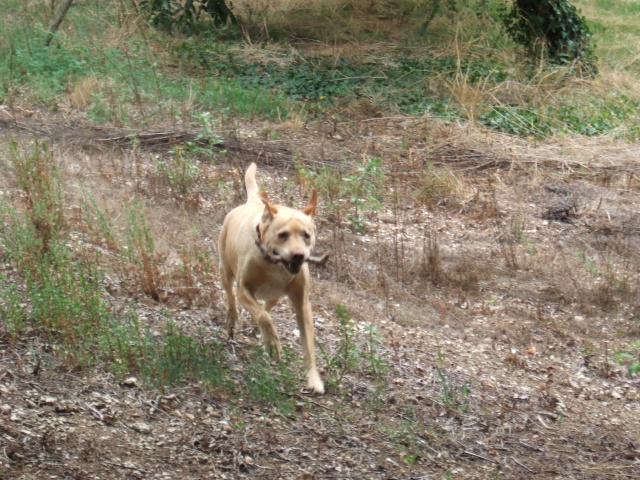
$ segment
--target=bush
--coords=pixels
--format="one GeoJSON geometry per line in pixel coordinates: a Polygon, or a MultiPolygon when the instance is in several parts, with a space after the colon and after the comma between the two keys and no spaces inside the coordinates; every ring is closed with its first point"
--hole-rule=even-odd
{"type": "Polygon", "coordinates": [[[541,1],[525,0],[515,0],[513,8],[503,11],[502,20],[508,34],[516,43],[524,47],[531,59],[546,57],[553,64],[569,64],[574,62],[581,67],[581,71],[590,76],[597,74],[597,70],[595,66],[595,46],[592,34],[586,20],[568,0],[545,0],[541,1]]]}
{"type": "Polygon", "coordinates": [[[183,2],[172,0],[143,0],[140,4],[140,9],[149,16],[152,24],[160,28],[171,31],[175,28],[181,31],[192,34],[197,32],[196,24],[202,13],[205,13],[211,17],[216,26],[221,26],[225,25],[229,22],[236,23],[236,19],[233,13],[224,0],[187,0],[183,2]]]}

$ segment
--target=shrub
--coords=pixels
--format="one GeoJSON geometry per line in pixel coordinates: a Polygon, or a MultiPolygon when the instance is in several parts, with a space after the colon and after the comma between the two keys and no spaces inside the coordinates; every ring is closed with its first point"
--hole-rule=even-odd
{"type": "Polygon", "coordinates": [[[225,25],[229,22],[236,23],[236,19],[234,14],[224,0],[187,0],[183,2],[172,0],[143,0],[140,4],[140,9],[148,15],[153,25],[169,31],[175,28],[181,31],[192,34],[197,32],[196,23],[202,13],[205,13],[211,17],[216,26],[221,26],[225,25]]]}
{"type": "Polygon", "coordinates": [[[595,66],[595,46],[592,34],[586,20],[568,0],[545,0],[541,1],[525,0],[516,0],[512,9],[503,11],[502,20],[508,34],[516,43],[524,47],[528,54],[533,59],[542,58],[545,54],[551,63],[558,64],[568,64],[574,62],[581,66],[582,72],[590,76],[597,74],[597,70],[595,66]]]}

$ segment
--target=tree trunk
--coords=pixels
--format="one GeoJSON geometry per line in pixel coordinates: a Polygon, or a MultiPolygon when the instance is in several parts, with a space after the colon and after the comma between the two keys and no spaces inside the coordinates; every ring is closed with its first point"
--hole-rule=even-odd
{"type": "Polygon", "coordinates": [[[58,12],[49,26],[47,38],[45,44],[48,47],[63,20],[71,5],[74,0],[64,0],[58,11],[58,12]]]}

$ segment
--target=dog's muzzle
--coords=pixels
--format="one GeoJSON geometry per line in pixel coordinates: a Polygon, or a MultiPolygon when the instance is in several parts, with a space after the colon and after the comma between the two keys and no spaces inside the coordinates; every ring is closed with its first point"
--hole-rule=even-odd
{"type": "Polygon", "coordinates": [[[258,239],[255,243],[261,252],[265,260],[273,264],[282,263],[285,268],[288,271],[293,274],[299,273],[304,263],[307,262],[314,265],[325,266],[329,256],[329,254],[325,253],[319,256],[312,255],[307,258],[302,254],[294,255],[291,260],[287,261],[281,256],[276,253],[270,253],[265,244],[258,239]]]}

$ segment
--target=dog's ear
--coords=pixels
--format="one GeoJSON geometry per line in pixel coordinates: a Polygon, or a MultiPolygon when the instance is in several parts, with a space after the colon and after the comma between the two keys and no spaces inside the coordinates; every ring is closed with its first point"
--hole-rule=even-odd
{"type": "Polygon", "coordinates": [[[272,219],[277,213],[277,208],[271,204],[267,194],[263,191],[259,191],[258,195],[261,199],[265,205],[265,209],[261,220],[265,222],[272,219]]]}
{"type": "Polygon", "coordinates": [[[311,196],[309,200],[308,205],[303,209],[303,213],[304,213],[309,216],[313,217],[315,214],[316,207],[317,203],[317,192],[315,188],[313,188],[312,191],[311,196]]]}

